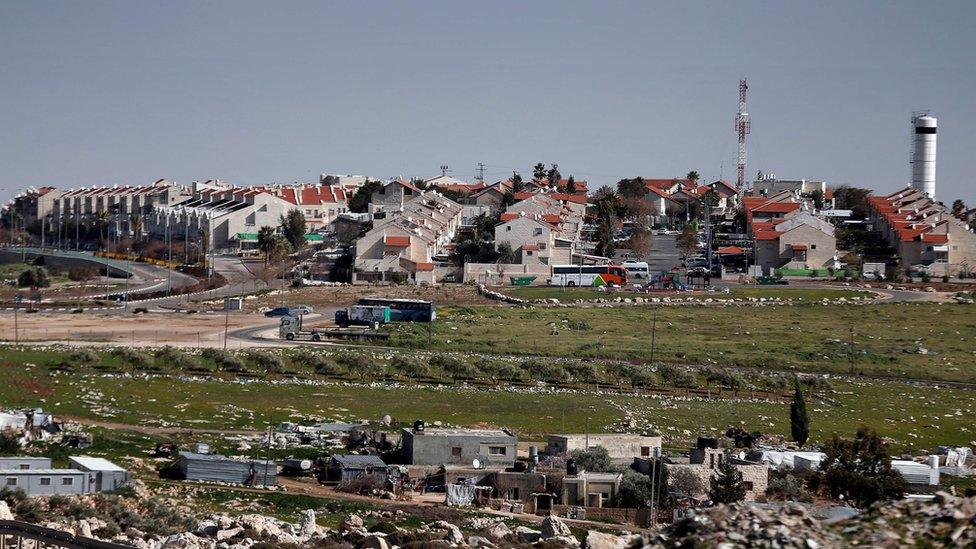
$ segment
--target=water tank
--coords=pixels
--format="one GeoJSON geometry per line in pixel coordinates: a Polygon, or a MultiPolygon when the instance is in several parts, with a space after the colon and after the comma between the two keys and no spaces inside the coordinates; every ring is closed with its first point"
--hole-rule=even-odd
{"type": "Polygon", "coordinates": [[[923,192],[931,198],[935,199],[936,183],[937,124],[937,118],[919,113],[912,116],[912,181],[911,186],[923,192]]]}
{"type": "Polygon", "coordinates": [[[425,428],[425,422],[422,420],[416,420],[413,425],[413,430],[415,433],[418,432],[423,432],[425,428]]]}
{"type": "Polygon", "coordinates": [[[566,472],[568,476],[575,476],[579,474],[579,471],[577,463],[575,459],[568,459],[566,463],[566,472]]]}

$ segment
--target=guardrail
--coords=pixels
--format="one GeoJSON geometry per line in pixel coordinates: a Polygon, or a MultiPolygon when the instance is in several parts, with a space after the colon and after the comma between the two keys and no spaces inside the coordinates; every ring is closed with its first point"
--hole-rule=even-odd
{"type": "Polygon", "coordinates": [[[79,536],[66,532],[29,523],[10,520],[0,520],[0,547],[7,547],[12,548],[25,546],[21,540],[28,539],[43,543],[44,545],[72,549],[130,549],[134,546],[113,543],[79,536]]]}

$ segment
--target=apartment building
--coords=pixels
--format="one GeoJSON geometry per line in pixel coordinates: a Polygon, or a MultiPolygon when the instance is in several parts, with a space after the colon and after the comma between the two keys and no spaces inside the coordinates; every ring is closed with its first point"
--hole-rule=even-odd
{"type": "Polygon", "coordinates": [[[931,199],[920,190],[907,187],[899,191],[886,196],[869,198],[870,221],[875,229],[895,248],[902,263],[908,266],[927,265],[935,276],[954,276],[963,271],[972,272],[976,267],[976,234],[967,222],[952,215],[950,210],[942,204],[931,199]]]}
{"type": "Polygon", "coordinates": [[[572,263],[572,255],[578,251],[585,212],[585,199],[582,203],[575,199],[578,195],[571,195],[564,193],[517,193],[516,197],[521,199],[507,208],[501,215],[499,224],[495,228],[495,242],[496,250],[505,243],[519,255],[519,263],[538,267],[572,263]]]}
{"type": "Polygon", "coordinates": [[[313,232],[327,227],[333,223],[339,215],[348,212],[348,202],[352,195],[347,189],[339,185],[316,185],[295,183],[291,185],[258,186],[253,189],[267,192],[295,206],[304,216],[308,232],[313,232]]]}
{"type": "Polygon", "coordinates": [[[51,214],[51,218],[56,229],[63,225],[74,224],[86,225],[102,220],[107,223],[112,234],[139,237],[145,233],[149,217],[155,208],[170,207],[189,200],[193,196],[192,189],[161,178],[151,185],[139,186],[89,187],[65,190],[55,199],[51,214]]]}
{"type": "Polygon", "coordinates": [[[436,279],[435,257],[447,258],[451,243],[460,225],[463,207],[432,190],[409,195],[402,194],[408,188],[393,182],[387,186],[390,192],[380,196],[381,200],[395,194],[412,197],[396,209],[381,210],[385,216],[374,219],[374,227],[356,242],[354,282],[377,282],[397,280],[402,277],[413,283],[434,283],[436,279]]]}

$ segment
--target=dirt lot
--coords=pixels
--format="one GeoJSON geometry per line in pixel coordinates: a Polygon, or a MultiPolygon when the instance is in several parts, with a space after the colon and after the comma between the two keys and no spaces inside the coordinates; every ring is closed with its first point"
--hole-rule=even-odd
{"type": "MultiPolygon", "coordinates": [[[[42,312],[31,314],[20,314],[17,323],[20,341],[51,342],[83,342],[116,343],[140,346],[157,345],[192,346],[209,346],[222,345],[226,317],[221,313],[201,313],[197,314],[171,313],[127,314],[79,314],[42,312]]],[[[274,320],[256,314],[234,313],[228,316],[228,331],[256,326],[274,324],[274,320]]],[[[4,313],[0,318],[0,341],[14,341],[14,315],[4,313]]],[[[230,338],[228,348],[236,348],[246,344],[230,338]]]]}

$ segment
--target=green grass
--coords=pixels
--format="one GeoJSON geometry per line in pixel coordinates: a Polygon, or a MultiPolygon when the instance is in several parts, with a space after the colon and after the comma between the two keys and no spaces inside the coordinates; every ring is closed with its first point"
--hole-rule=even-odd
{"type": "MultiPolygon", "coordinates": [[[[269,421],[338,420],[375,420],[388,413],[405,426],[417,418],[461,426],[502,426],[514,429],[522,440],[543,440],[547,433],[615,430],[623,428],[624,410],[630,411],[637,423],[628,430],[662,432],[671,448],[684,448],[702,433],[721,433],[733,426],[788,436],[789,403],[751,400],[745,390],[739,400],[707,400],[703,398],[648,397],[572,392],[515,392],[503,389],[366,386],[180,379],[172,377],[116,377],[90,371],[67,374],[34,365],[16,373],[7,366],[0,373],[15,382],[0,384],[0,407],[42,406],[63,415],[136,425],[181,427],[187,429],[261,430],[269,421]]],[[[868,425],[894,440],[897,449],[930,449],[937,445],[965,445],[976,437],[976,393],[972,389],[912,385],[904,382],[863,380],[853,382],[833,381],[833,389],[809,397],[813,441],[824,441],[834,432],[848,436],[859,426],[868,425]]],[[[156,435],[95,429],[95,447],[85,452],[116,459],[143,456],[157,442],[210,442],[218,452],[233,449],[220,435],[156,435]]],[[[58,453],[50,454],[57,459],[67,459],[58,453]]]]}
{"type": "MultiPolygon", "coordinates": [[[[976,383],[976,307],[956,304],[902,303],[896,304],[825,306],[819,304],[760,307],[671,307],[667,306],[543,308],[537,307],[445,307],[438,310],[438,321],[433,324],[432,350],[442,350],[650,361],[652,316],[656,314],[654,360],[673,363],[722,365],[822,373],[846,373],[850,371],[850,329],[854,329],[853,369],[858,373],[900,379],[919,379],[976,383]],[[919,347],[929,352],[918,354],[919,347]]],[[[393,346],[422,349],[428,346],[427,324],[394,323],[388,326],[393,346]]]]}
{"type": "Polygon", "coordinates": [[[546,286],[534,286],[532,287],[507,287],[498,289],[504,294],[527,300],[556,298],[565,301],[581,299],[586,300],[622,297],[675,297],[701,299],[722,299],[773,298],[812,301],[818,301],[825,298],[830,299],[861,297],[871,297],[870,293],[843,289],[798,289],[778,287],[735,287],[727,294],[720,291],[711,292],[701,291],[639,294],[625,290],[603,292],[588,288],[566,288],[546,286]]]}
{"type": "MultiPolygon", "coordinates": [[[[17,263],[12,263],[0,264],[0,279],[17,279],[20,274],[24,271],[36,267],[33,265],[19,262],[17,263]]],[[[68,277],[64,274],[53,272],[49,267],[45,267],[49,275],[49,279],[52,284],[65,282],[69,281],[68,277]]]]}

